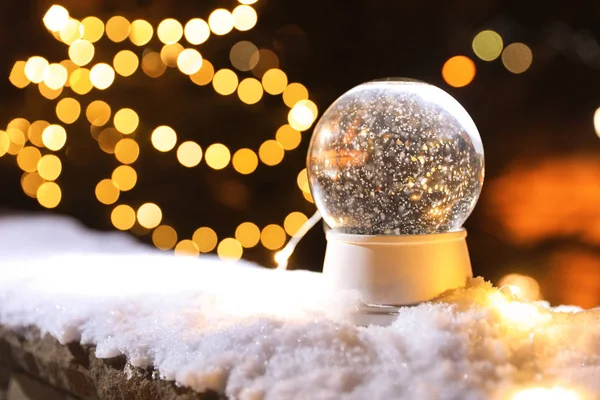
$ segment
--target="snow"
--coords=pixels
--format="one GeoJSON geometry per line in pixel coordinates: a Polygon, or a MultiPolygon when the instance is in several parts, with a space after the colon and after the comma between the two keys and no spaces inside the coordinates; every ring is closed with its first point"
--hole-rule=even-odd
{"type": "Polygon", "coordinates": [[[133,366],[156,366],[161,377],[198,391],[212,389],[241,400],[280,399],[588,399],[600,397],[600,310],[581,310],[574,307],[550,308],[546,303],[528,303],[512,297],[510,291],[498,290],[480,278],[472,280],[467,288],[447,293],[435,301],[403,309],[390,327],[358,327],[348,322],[347,313],[357,306],[354,293],[327,293],[319,274],[303,271],[274,271],[247,262],[227,263],[208,255],[195,258],[169,256],[138,243],[124,234],[91,232],[70,220],[56,217],[16,217],[0,219],[0,324],[14,328],[36,326],[64,343],[75,341],[96,346],[96,356],[106,358],[124,354],[133,366]]]}

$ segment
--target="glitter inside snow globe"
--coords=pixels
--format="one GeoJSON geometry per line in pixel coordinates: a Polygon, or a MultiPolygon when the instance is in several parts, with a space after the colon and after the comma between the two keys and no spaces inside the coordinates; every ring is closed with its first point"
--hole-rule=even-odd
{"type": "Polygon", "coordinates": [[[474,208],[481,191],[484,175],[484,151],[478,131],[467,111],[448,93],[430,84],[408,79],[385,79],[362,84],[348,91],[335,101],[323,115],[315,128],[308,153],[307,168],[311,193],[328,227],[324,274],[335,289],[358,289],[365,306],[362,313],[370,315],[390,315],[396,307],[428,300],[449,289],[463,286],[472,275],[463,224],[474,208]]]}

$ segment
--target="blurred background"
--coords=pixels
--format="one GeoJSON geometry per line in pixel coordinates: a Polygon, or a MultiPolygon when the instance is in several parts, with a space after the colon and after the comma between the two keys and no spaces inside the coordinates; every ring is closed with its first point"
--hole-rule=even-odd
{"type": "MultiPolygon", "coordinates": [[[[66,214],[97,230],[124,230],[152,246],[182,254],[214,253],[224,258],[243,258],[273,267],[275,254],[315,211],[303,171],[312,124],[334,99],[357,84],[381,77],[412,77],[440,86],[463,104],[478,125],[486,151],[486,182],[478,206],[466,225],[474,272],[497,284],[512,283],[520,287],[526,297],[591,307],[600,303],[600,18],[600,1],[529,3],[493,0],[433,1],[343,1],[208,0],[200,2],[164,0],[66,0],[59,3],[37,0],[5,0],[0,18],[0,41],[4,56],[0,66],[0,170],[3,179],[0,204],[9,214],[26,211],[66,214]]],[[[290,259],[290,268],[320,270],[325,248],[324,232],[319,225],[306,236],[290,259]]]]}

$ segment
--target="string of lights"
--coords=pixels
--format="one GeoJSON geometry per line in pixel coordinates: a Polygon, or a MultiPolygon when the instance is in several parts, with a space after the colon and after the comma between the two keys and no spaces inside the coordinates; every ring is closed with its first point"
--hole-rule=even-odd
{"type": "MultiPolygon", "coordinates": [[[[113,207],[110,216],[113,226],[120,230],[134,230],[137,224],[152,233],[152,240],[157,249],[173,250],[175,254],[194,255],[216,251],[221,259],[240,260],[244,250],[260,244],[273,252],[284,247],[288,234],[291,238],[309,218],[301,212],[293,212],[287,215],[282,225],[270,224],[261,229],[253,222],[243,222],[236,229],[233,237],[219,238],[212,228],[205,226],[198,228],[190,239],[180,239],[175,227],[164,224],[161,206],[147,201],[136,209],[125,203],[118,204],[121,192],[133,190],[138,180],[138,172],[133,166],[141,152],[135,135],[140,124],[140,115],[130,107],[114,110],[106,101],[92,100],[84,107],[76,97],[107,89],[117,80],[131,76],[140,69],[150,78],[158,78],[169,68],[176,68],[198,86],[211,85],[217,94],[227,96],[236,93],[242,103],[249,105],[258,103],[265,94],[280,95],[289,110],[286,122],[276,131],[274,139],[267,139],[255,149],[242,148],[232,152],[225,144],[213,143],[204,149],[194,141],[178,142],[177,132],[170,126],[162,125],[155,128],[149,136],[153,148],[161,153],[173,152],[181,165],[189,169],[198,166],[203,159],[213,170],[222,170],[231,164],[234,170],[243,175],[253,174],[261,162],[268,166],[277,166],[283,160],[286,151],[296,150],[302,139],[301,132],[309,129],[317,118],[318,110],[305,86],[296,82],[289,83],[287,75],[280,69],[277,55],[268,49],[258,49],[252,42],[240,41],[231,48],[229,58],[233,67],[241,73],[250,71],[254,77],[241,78],[232,68],[217,69],[194,47],[205,43],[211,35],[223,36],[233,30],[248,31],[256,25],[258,17],[251,0],[240,0],[240,4],[231,11],[220,8],[213,11],[206,20],[194,18],[184,24],[172,18],[163,19],[156,28],[156,36],[163,46],[159,53],[146,46],[155,34],[153,25],[141,18],[132,22],[121,16],[112,16],[105,23],[95,15],[78,20],[71,17],[67,9],[59,5],[52,5],[43,18],[44,25],[56,39],[68,46],[68,59],[53,64],[39,55],[14,64],[8,80],[20,90],[31,84],[37,84],[40,94],[48,100],[58,99],[67,87],[73,95],[57,100],[55,111],[58,123],[41,120],[31,122],[24,118],[14,118],[0,134],[0,155],[13,155],[23,172],[21,183],[24,193],[38,201],[44,208],[56,208],[61,202],[62,190],[57,181],[62,171],[62,160],[57,154],[66,144],[68,133],[64,125],[74,124],[84,114],[89,123],[91,134],[103,152],[113,155],[119,163],[110,176],[97,183],[94,194],[100,203],[113,207]],[[133,46],[144,47],[141,56],[128,49],[117,51],[111,65],[104,63],[91,64],[95,53],[95,43],[106,37],[117,44],[129,40],[133,46]],[[185,48],[180,42],[184,38],[192,47],[185,48]]],[[[297,177],[297,184],[306,200],[312,202],[304,169],[297,177]]]]}

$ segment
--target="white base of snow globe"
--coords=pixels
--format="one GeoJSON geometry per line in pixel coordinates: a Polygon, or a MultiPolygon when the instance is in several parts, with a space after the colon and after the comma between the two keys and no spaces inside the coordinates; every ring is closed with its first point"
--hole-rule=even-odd
{"type": "Polygon", "coordinates": [[[332,229],[327,232],[327,247],[323,271],[330,290],[357,290],[365,304],[348,317],[356,324],[361,325],[371,324],[386,325],[393,321],[400,307],[415,304],[432,299],[447,290],[464,286],[472,274],[471,266],[466,241],[466,230],[435,234],[396,236],[343,234],[332,229]]]}

